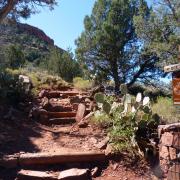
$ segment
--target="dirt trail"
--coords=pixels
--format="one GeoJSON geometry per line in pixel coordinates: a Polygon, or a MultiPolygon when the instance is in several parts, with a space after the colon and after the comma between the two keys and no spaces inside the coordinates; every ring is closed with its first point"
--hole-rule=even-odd
{"type": "MultiPolygon", "coordinates": [[[[13,111],[13,118],[2,118],[0,125],[0,157],[4,157],[4,155],[8,155],[31,152],[32,153],[47,152],[51,153],[64,152],[90,152],[88,151],[105,152],[107,149],[107,132],[88,121],[89,120],[82,121],[83,118],[92,111],[94,105],[93,100],[88,92],[81,92],[74,89],[70,89],[66,91],[46,91],[44,90],[40,92],[39,96],[33,104],[33,111],[31,111],[31,118],[27,118],[27,113],[13,111]],[[62,115],[62,112],[65,112],[70,115],[62,115]],[[52,121],[53,118],[57,121],[52,121]]],[[[40,170],[44,172],[50,172],[56,174],[64,170],[75,168],[81,168],[79,169],[88,168],[92,173],[95,168],[97,171],[92,179],[103,180],[147,180],[151,179],[148,172],[146,165],[138,166],[136,162],[134,165],[127,165],[127,159],[123,159],[121,156],[117,158],[110,158],[108,162],[82,163],[70,163],[63,165],[54,164],[53,166],[43,167],[34,167],[29,170],[40,170]]],[[[2,167],[0,170],[0,179],[15,179],[18,173],[23,167],[17,167],[13,169],[9,169],[2,167]]]]}

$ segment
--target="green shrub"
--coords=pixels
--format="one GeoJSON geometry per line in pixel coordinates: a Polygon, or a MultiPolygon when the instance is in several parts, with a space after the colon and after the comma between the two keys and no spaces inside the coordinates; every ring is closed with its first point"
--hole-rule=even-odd
{"type": "Polygon", "coordinates": [[[140,141],[142,138],[145,139],[151,138],[151,134],[155,131],[159,123],[159,119],[157,115],[153,115],[150,104],[149,97],[145,97],[142,100],[142,95],[139,93],[136,98],[136,100],[132,98],[130,94],[127,94],[126,87],[127,86],[123,85],[124,91],[123,90],[124,95],[122,103],[117,103],[112,101],[113,97],[109,97],[104,95],[104,102],[99,104],[99,99],[96,98],[99,110],[95,111],[95,116],[96,122],[100,122],[100,124],[103,124],[103,120],[105,120],[105,123],[109,125],[109,135],[111,143],[114,146],[115,150],[121,151],[124,150],[128,151],[134,154],[138,153],[140,149],[145,152],[148,147],[149,149],[148,140],[142,148],[140,145],[140,141]],[[108,119],[109,123],[106,123],[108,119]]]}
{"type": "Polygon", "coordinates": [[[61,78],[57,76],[53,76],[44,71],[38,72],[38,69],[28,70],[30,69],[22,68],[16,69],[12,69],[6,68],[0,75],[0,96],[1,96],[10,101],[10,102],[14,101],[15,102],[19,102],[21,99],[26,97],[27,95],[25,95],[21,86],[22,85],[18,83],[19,81],[19,75],[24,75],[29,77],[32,84],[32,88],[30,94],[29,93],[30,97],[31,95],[36,96],[41,89],[52,89],[50,88],[56,89],[60,88],[62,86],[69,86],[69,84],[67,83],[61,78]]]}
{"type": "Polygon", "coordinates": [[[91,119],[91,122],[99,126],[104,128],[105,127],[109,127],[112,122],[110,117],[105,113],[98,111],[97,111],[91,119]]]}
{"type": "Polygon", "coordinates": [[[91,88],[93,83],[91,83],[93,82],[89,80],[85,80],[80,77],[77,77],[73,79],[73,84],[75,88],[82,90],[86,90],[91,88]]]}
{"type": "Polygon", "coordinates": [[[0,94],[1,100],[11,104],[14,105],[18,104],[18,102],[23,101],[28,95],[22,83],[20,83],[19,78],[19,74],[20,76],[21,72],[22,71],[18,70],[7,69],[0,73],[0,94]]]}

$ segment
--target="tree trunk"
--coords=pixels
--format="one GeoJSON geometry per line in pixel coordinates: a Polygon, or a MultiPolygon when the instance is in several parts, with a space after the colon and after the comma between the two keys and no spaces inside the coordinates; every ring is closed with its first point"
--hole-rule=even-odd
{"type": "Polygon", "coordinates": [[[117,62],[113,62],[111,65],[112,73],[115,84],[115,93],[119,93],[120,83],[118,72],[117,62]]]}
{"type": "Polygon", "coordinates": [[[5,17],[6,19],[6,17],[8,14],[13,8],[16,2],[15,0],[8,0],[6,5],[0,9],[0,25],[5,17]]]}

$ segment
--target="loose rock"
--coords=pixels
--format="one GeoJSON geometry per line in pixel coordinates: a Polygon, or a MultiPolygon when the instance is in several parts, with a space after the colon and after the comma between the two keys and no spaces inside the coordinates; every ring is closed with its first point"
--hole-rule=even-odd
{"type": "Polygon", "coordinates": [[[75,168],[71,169],[60,172],[58,179],[61,180],[89,180],[90,178],[90,173],[89,169],[80,169],[75,168]]]}
{"type": "Polygon", "coordinates": [[[107,146],[108,140],[109,142],[109,137],[106,137],[106,138],[97,144],[96,147],[100,149],[105,149],[107,146]]]}
{"type": "Polygon", "coordinates": [[[99,169],[100,168],[96,167],[92,169],[91,172],[91,176],[93,177],[97,177],[99,169]]]}

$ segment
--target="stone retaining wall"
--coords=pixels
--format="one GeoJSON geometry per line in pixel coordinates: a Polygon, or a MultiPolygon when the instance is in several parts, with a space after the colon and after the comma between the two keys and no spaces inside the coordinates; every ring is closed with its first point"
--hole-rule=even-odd
{"type": "Polygon", "coordinates": [[[159,149],[160,166],[163,172],[163,180],[180,180],[180,123],[173,123],[175,124],[164,125],[160,125],[158,128],[158,132],[160,140],[159,149]]]}

